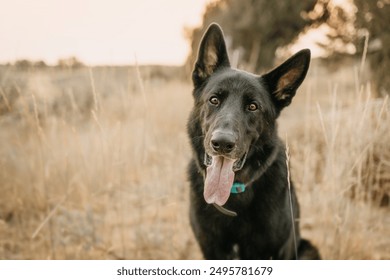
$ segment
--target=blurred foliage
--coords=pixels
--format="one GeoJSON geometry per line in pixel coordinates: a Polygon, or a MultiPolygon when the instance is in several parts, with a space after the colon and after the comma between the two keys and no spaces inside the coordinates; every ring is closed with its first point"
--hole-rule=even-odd
{"type": "MultiPolygon", "coordinates": [[[[22,59],[14,62],[14,65],[17,69],[22,70],[40,69],[48,67],[47,66],[47,65],[43,60],[33,61],[26,59],[22,59]]],[[[9,65],[11,65],[10,63],[9,65]]]]}
{"type": "Polygon", "coordinates": [[[309,13],[313,13],[318,0],[284,1],[250,0],[221,0],[219,1],[212,1],[206,8],[203,18],[203,26],[201,27],[186,31],[188,38],[192,40],[191,47],[191,53],[189,58],[187,64],[192,66],[196,56],[200,39],[208,25],[212,22],[217,22],[223,27],[229,50],[240,50],[240,62],[243,62],[247,68],[257,71],[263,68],[270,68],[273,64],[275,56],[275,52],[277,48],[289,44],[306,28],[314,24],[314,22],[324,22],[330,16],[326,13],[326,9],[318,9],[315,14],[309,17],[309,13]]]}
{"type": "MultiPolygon", "coordinates": [[[[27,71],[25,70],[42,69],[48,67],[48,66],[45,61],[41,60],[36,61],[25,59],[19,59],[21,60],[16,60],[13,64],[18,70],[22,70],[27,71]]],[[[64,69],[65,68],[75,69],[80,68],[85,66],[83,62],[81,62],[77,57],[71,56],[73,57],[63,58],[58,60],[56,67],[64,69]]]]}
{"type": "MultiPolygon", "coordinates": [[[[355,50],[354,47],[352,52],[347,46],[354,41],[355,28],[354,26],[355,12],[357,12],[352,9],[351,0],[344,0],[349,8],[347,12],[344,7],[340,6],[336,4],[331,0],[318,0],[317,7],[314,9],[323,9],[323,11],[327,16],[325,21],[318,24],[314,24],[311,28],[316,28],[320,26],[318,25],[324,24],[328,27],[326,35],[328,39],[325,43],[317,42],[318,45],[327,51],[328,54],[333,55],[342,55],[351,54],[355,50]]],[[[310,18],[313,16],[309,14],[310,18]]]]}
{"type": "Polygon", "coordinates": [[[375,92],[381,95],[388,94],[390,87],[390,78],[388,74],[390,66],[390,0],[347,0],[342,4],[329,0],[276,1],[256,0],[214,0],[209,3],[203,16],[203,23],[201,27],[186,30],[186,36],[191,42],[191,51],[186,64],[188,68],[192,67],[196,58],[198,47],[201,37],[210,23],[215,22],[219,23],[224,31],[229,50],[233,52],[231,56],[234,67],[237,51],[241,62],[249,70],[256,71],[273,66],[276,50],[280,47],[284,47],[294,42],[299,35],[310,29],[316,28],[325,24],[328,30],[326,43],[318,43],[329,55],[337,60],[342,56],[353,54],[358,57],[362,56],[367,41],[367,56],[371,65],[372,79],[376,88],[375,92]]]}
{"type": "Polygon", "coordinates": [[[79,59],[73,56],[72,57],[60,59],[58,60],[57,67],[62,68],[66,68],[75,69],[83,67],[84,65],[79,59]]]}
{"type": "Polygon", "coordinates": [[[381,95],[390,94],[390,78],[389,74],[390,70],[390,0],[354,0],[357,9],[355,26],[358,31],[355,42],[358,54],[362,53],[364,49],[364,45],[361,34],[367,34],[369,39],[368,50],[368,56],[373,74],[373,80],[376,86],[376,92],[381,95]]]}
{"type": "Polygon", "coordinates": [[[33,64],[33,62],[26,59],[23,59],[15,61],[14,65],[19,69],[26,70],[32,67],[33,67],[34,62],[33,64]]]}
{"type": "Polygon", "coordinates": [[[352,45],[354,50],[353,55],[360,57],[366,56],[370,64],[371,77],[376,95],[385,95],[390,93],[390,77],[388,73],[390,69],[390,0],[350,0],[346,2],[351,4],[349,7],[352,12],[334,4],[329,0],[321,0],[329,3],[325,6],[328,11],[329,16],[326,23],[330,28],[330,32],[326,35],[330,40],[325,44],[318,44],[324,48],[331,54],[331,58],[338,60],[340,57],[351,53],[345,46],[352,45]]]}

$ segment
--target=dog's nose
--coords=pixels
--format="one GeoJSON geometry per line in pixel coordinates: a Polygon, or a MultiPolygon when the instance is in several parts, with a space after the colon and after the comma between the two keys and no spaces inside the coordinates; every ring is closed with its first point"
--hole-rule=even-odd
{"type": "Polygon", "coordinates": [[[211,141],[211,145],[215,152],[226,154],[232,152],[236,145],[235,139],[233,135],[234,134],[220,133],[215,133],[212,137],[211,141]]]}

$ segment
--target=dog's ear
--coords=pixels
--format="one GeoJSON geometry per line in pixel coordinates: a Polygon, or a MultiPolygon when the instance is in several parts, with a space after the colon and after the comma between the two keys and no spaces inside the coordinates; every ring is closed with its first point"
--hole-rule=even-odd
{"type": "Polygon", "coordinates": [[[221,67],[230,67],[230,64],[227,51],[223,33],[221,28],[217,23],[212,23],[208,28],[203,37],[200,44],[198,54],[197,60],[195,64],[192,77],[195,86],[199,86],[218,69],[221,67]]]}
{"type": "Polygon", "coordinates": [[[291,103],[292,99],[295,95],[297,89],[303,81],[307,73],[309,67],[310,61],[310,49],[305,49],[300,51],[291,57],[279,66],[273,70],[262,76],[263,81],[266,83],[276,106],[279,111],[291,103]]]}

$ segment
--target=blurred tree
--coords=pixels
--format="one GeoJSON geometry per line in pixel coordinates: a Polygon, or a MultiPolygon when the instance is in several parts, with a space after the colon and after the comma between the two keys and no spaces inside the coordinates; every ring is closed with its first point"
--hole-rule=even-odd
{"type": "Polygon", "coordinates": [[[41,60],[34,62],[33,65],[35,68],[45,68],[47,67],[47,63],[46,65],[45,61],[41,60]]]}
{"type": "Polygon", "coordinates": [[[318,0],[315,9],[307,15],[312,21],[314,23],[310,28],[316,28],[323,24],[327,26],[327,35],[328,39],[326,43],[317,42],[317,44],[327,51],[328,54],[335,56],[354,53],[355,48],[348,48],[352,43],[354,41],[356,30],[354,26],[355,12],[351,3],[352,0],[344,0],[344,6],[341,6],[334,1],[330,0],[318,0]],[[323,21],[316,21],[318,9],[327,15],[323,21]],[[349,8],[347,12],[345,6],[349,8]]]}
{"type": "Polygon", "coordinates": [[[76,69],[77,68],[83,67],[84,65],[79,59],[73,56],[74,57],[72,57],[61,59],[58,60],[57,67],[62,68],[76,69]]]}
{"type": "Polygon", "coordinates": [[[355,39],[355,43],[358,54],[362,54],[364,50],[364,45],[365,38],[368,38],[368,45],[367,43],[368,52],[367,57],[371,65],[372,77],[376,87],[376,92],[381,95],[390,94],[390,11],[390,0],[354,0],[357,10],[356,15],[355,26],[358,31],[355,39]]]}
{"type": "Polygon", "coordinates": [[[191,40],[191,53],[186,65],[192,66],[197,54],[198,46],[202,35],[207,27],[212,22],[218,22],[222,27],[226,36],[229,50],[240,50],[240,60],[253,71],[258,71],[263,68],[269,68],[273,66],[276,48],[290,44],[302,31],[315,23],[325,22],[329,16],[327,9],[319,7],[325,5],[330,1],[316,0],[284,1],[252,0],[221,0],[217,1],[212,1],[207,7],[203,19],[203,26],[190,30],[186,30],[187,37],[191,40]],[[322,3],[318,6],[318,2],[322,3]]]}
{"type": "Polygon", "coordinates": [[[23,60],[19,60],[15,61],[14,65],[19,69],[24,71],[29,69],[32,68],[33,64],[33,62],[29,60],[25,59],[21,59],[23,60]]]}
{"type": "Polygon", "coordinates": [[[331,29],[327,35],[329,39],[327,43],[318,44],[329,52],[331,58],[338,60],[339,57],[348,54],[353,54],[358,57],[362,57],[364,63],[365,61],[365,55],[371,65],[371,77],[376,95],[384,95],[390,93],[390,77],[388,74],[390,70],[390,0],[352,0],[343,2],[351,4],[346,7],[339,6],[328,0],[319,0],[319,2],[329,2],[324,6],[330,16],[326,20],[326,25],[331,29]],[[351,45],[354,47],[352,52],[346,47],[351,45]]]}
{"type": "MultiPolygon", "coordinates": [[[[270,67],[274,64],[275,52],[278,47],[283,47],[292,43],[302,33],[309,29],[318,27],[324,24],[329,28],[327,35],[329,40],[325,43],[318,43],[335,58],[349,54],[354,54],[361,57],[367,47],[367,57],[371,66],[372,77],[377,93],[382,95],[390,93],[390,33],[390,0],[346,0],[342,2],[331,0],[308,0],[294,1],[290,0],[278,1],[256,0],[214,0],[209,3],[203,17],[203,25],[198,28],[185,30],[187,38],[191,41],[191,51],[186,64],[192,68],[197,52],[200,39],[205,30],[212,21],[220,24],[224,30],[230,52],[239,51],[240,61],[249,69],[255,71],[270,67]]],[[[235,64],[235,54],[231,61],[235,64]]]]}

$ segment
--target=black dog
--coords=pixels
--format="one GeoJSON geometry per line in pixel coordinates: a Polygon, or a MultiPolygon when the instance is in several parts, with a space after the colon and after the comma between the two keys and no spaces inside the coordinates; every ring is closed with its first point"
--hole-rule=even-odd
{"type": "Polygon", "coordinates": [[[189,178],[191,186],[191,203],[190,216],[192,228],[206,259],[227,259],[231,258],[250,259],[320,259],[319,252],[307,240],[301,239],[299,231],[299,208],[293,185],[289,185],[288,170],[284,146],[277,135],[276,120],[283,108],[289,104],[306,75],[310,61],[310,50],[302,50],[275,69],[264,75],[260,76],[231,68],[222,31],[217,24],[211,24],[201,41],[197,61],[193,70],[194,96],[194,107],[188,122],[188,131],[194,154],[189,166],[189,178]]]}

